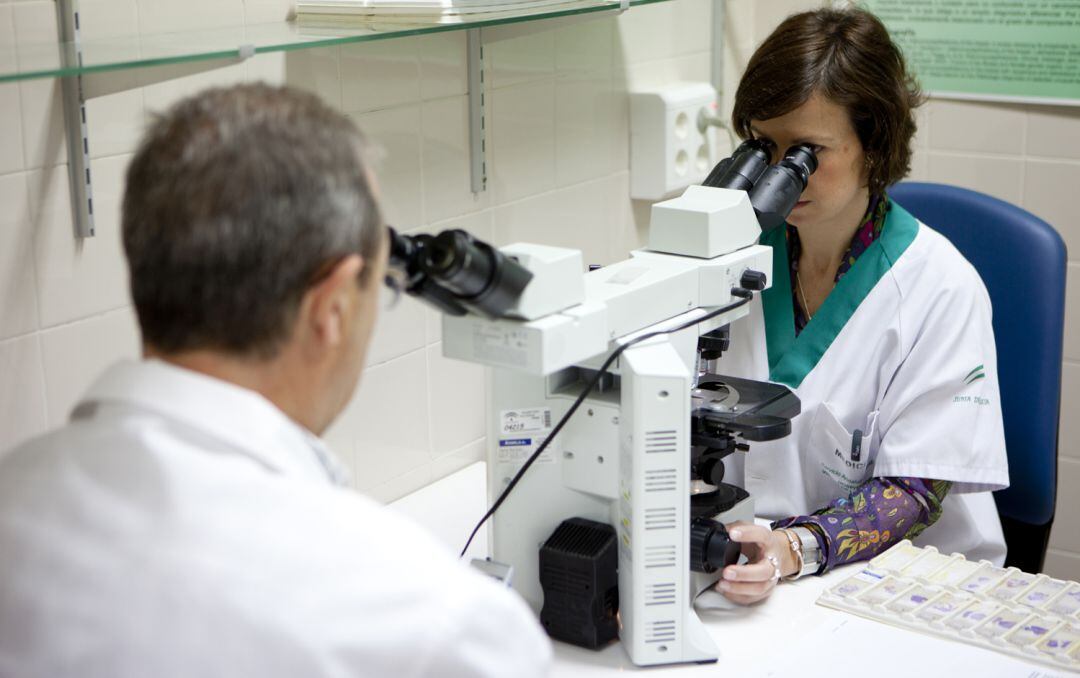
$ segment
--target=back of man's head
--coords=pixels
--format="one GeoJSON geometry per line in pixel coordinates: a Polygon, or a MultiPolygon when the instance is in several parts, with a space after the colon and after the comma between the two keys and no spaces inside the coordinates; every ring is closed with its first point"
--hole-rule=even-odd
{"type": "Polygon", "coordinates": [[[382,222],[363,162],[363,139],[351,121],[310,94],[258,84],[206,91],[177,103],[152,123],[128,170],[122,217],[123,242],[130,270],[131,292],[145,344],[161,353],[174,354],[195,350],[211,350],[241,357],[272,358],[288,339],[301,299],[322,267],[352,253],[373,261],[382,237],[382,222]]]}

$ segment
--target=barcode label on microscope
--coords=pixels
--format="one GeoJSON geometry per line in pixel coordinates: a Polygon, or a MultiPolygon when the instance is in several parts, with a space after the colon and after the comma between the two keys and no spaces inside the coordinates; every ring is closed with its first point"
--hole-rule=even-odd
{"type": "Polygon", "coordinates": [[[531,408],[527,409],[505,410],[500,412],[500,434],[505,435],[527,433],[546,432],[551,426],[551,413],[549,408],[531,408]]]}

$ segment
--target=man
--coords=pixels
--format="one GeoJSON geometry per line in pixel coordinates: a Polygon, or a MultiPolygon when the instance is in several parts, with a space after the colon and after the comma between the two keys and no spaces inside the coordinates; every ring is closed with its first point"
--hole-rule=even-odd
{"type": "Polygon", "coordinates": [[[146,359],[109,368],[74,409],[69,425],[20,447],[0,461],[0,676],[39,676],[538,676],[546,673],[551,647],[526,605],[513,592],[463,565],[424,531],[340,485],[340,473],[318,438],[351,398],[363,365],[387,258],[387,236],[363,161],[361,135],[349,121],[308,95],[262,85],[208,91],[179,103],[153,124],[130,166],[123,206],[123,238],[146,359]]]}

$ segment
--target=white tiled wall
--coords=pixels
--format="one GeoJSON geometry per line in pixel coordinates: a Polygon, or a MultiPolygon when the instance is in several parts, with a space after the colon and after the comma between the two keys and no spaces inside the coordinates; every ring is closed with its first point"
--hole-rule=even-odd
{"type": "MultiPolygon", "coordinates": [[[[614,16],[564,23],[545,31],[515,26],[485,29],[488,191],[475,196],[470,189],[464,32],[454,32],[353,46],[258,56],[244,63],[135,88],[91,100],[88,106],[98,237],[78,243],[73,237],[58,82],[40,79],[0,86],[0,450],[62,423],[78,396],[107,364],[121,357],[138,355],[138,333],[130,305],[118,231],[123,174],[147,116],[206,86],[261,79],[306,88],[352,117],[383,152],[377,171],[388,220],[402,231],[415,232],[460,227],[499,244],[520,240],[581,247],[590,263],[613,262],[639,242],[628,199],[628,89],[632,84],[709,77],[711,0],[675,0],[614,16]]],[[[357,487],[383,500],[395,498],[483,457],[484,385],[480,368],[442,358],[438,314],[408,299],[381,318],[358,394],[326,437],[351,469],[357,487]]],[[[83,39],[286,20],[293,0],[81,0],[83,39]]],[[[0,0],[0,45],[54,39],[56,14],[52,0],[0,0]]],[[[123,71],[106,76],[110,86],[151,82],[149,71],[123,71]]]]}
{"type": "MultiPolygon", "coordinates": [[[[920,113],[912,178],[958,185],[987,193],[1023,207],[1045,219],[1061,233],[1069,250],[1064,361],[1059,452],[1060,456],[1056,514],[1045,570],[1051,574],[1080,581],[1080,354],[1080,227],[1075,198],[1080,182],[1080,107],[982,103],[931,99],[920,113]]],[[[726,55],[735,63],[728,64],[729,82],[737,75],[754,49],[786,15],[829,3],[813,0],[727,0],[728,12],[726,55]]]]}
{"type": "MultiPolygon", "coordinates": [[[[449,33],[348,47],[263,55],[235,66],[114,94],[91,102],[89,112],[99,236],[78,246],[71,237],[63,134],[57,82],[46,80],[0,85],[0,450],[63,422],[77,396],[109,361],[137,353],[137,330],[128,300],[116,225],[123,173],[146,115],[208,85],[260,79],[307,88],[356,119],[385,152],[379,172],[387,212],[394,225],[409,231],[462,227],[499,244],[521,240],[581,247],[590,263],[614,261],[641,242],[648,205],[628,201],[628,89],[675,80],[710,80],[710,0],[676,0],[539,32],[508,27],[486,30],[489,189],[476,197],[469,191],[464,33],[449,33]]],[[[1080,183],[1080,109],[932,101],[922,113],[913,176],[965,185],[1023,205],[1057,226],[1071,248],[1058,514],[1047,571],[1080,580],[1080,426],[1080,230],[1070,197],[1080,183]]],[[[409,300],[383,316],[358,394],[327,437],[352,469],[357,486],[381,499],[393,499],[482,457],[484,391],[480,369],[442,359],[438,315],[409,300]]],[[[82,0],[84,37],[285,20],[291,0],[82,0]]],[[[808,0],[726,0],[725,103],[754,46],[788,13],[819,4],[808,0]]],[[[52,0],[0,0],[0,43],[29,42],[56,35],[52,0]]],[[[110,75],[116,79],[146,78],[143,72],[110,75]]]]}

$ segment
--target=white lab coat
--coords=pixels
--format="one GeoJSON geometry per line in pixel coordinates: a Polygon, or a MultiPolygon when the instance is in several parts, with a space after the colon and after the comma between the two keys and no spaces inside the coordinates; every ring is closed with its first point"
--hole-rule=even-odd
{"type": "Polygon", "coordinates": [[[932,544],[944,553],[959,552],[973,559],[1004,560],[1005,546],[991,491],[1007,487],[1008,478],[989,299],[978,273],[944,237],[920,223],[894,202],[881,235],[856,262],[796,340],[793,330],[791,288],[782,228],[762,241],[775,247],[773,285],[759,309],[764,311],[768,337],[768,352],[733,325],[734,366],[792,386],[801,401],[802,413],[794,419],[790,437],[767,443],[755,443],[736,469],[754,498],[757,515],[773,519],[815,512],[873,477],[906,476],[953,481],[939,520],[914,541],[919,545],[932,544]],[[862,434],[862,448],[852,454],[856,429],[862,434]]]}
{"type": "Polygon", "coordinates": [[[423,529],[330,479],[329,457],[321,443],[260,396],[243,388],[156,361],[115,365],[91,389],[64,428],[23,445],[0,459],[0,675],[24,678],[70,676],[90,677],[295,676],[543,676],[549,667],[551,646],[528,607],[515,593],[466,566],[423,529]]]}

